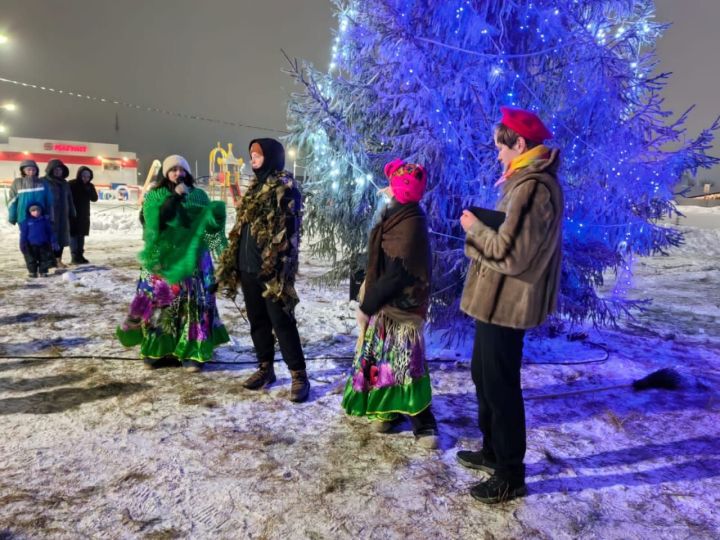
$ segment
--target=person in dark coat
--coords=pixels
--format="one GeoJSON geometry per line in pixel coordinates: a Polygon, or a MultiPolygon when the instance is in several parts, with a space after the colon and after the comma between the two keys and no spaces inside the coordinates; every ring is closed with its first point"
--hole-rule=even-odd
{"type": "Polygon", "coordinates": [[[392,198],[382,212],[380,220],[370,232],[366,278],[361,287],[357,317],[359,333],[352,373],[346,384],[342,404],[347,414],[367,417],[374,422],[377,432],[390,432],[406,415],[410,419],[417,442],[425,448],[438,448],[437,424],[431,409],[431,383],[425,355],[424,330],[429,307],[432,259],[426,213],[420,205],[427,183],[427,173],[421,165],[396,159],[386,165],[384,171],[391,185],[383,191],[392,198]]]}
{"type": "Polygon", "coordinates": [[[43,215],[43,207],[38,203],[32,203],[27,210],[26,218],[20,224],[20,249],[23,254],[30,277],[35,279],[39,274],[44,277],[48,277],[48,271],[54,260],[54,250],[56,246],[55,237],[51,221],[47,216],[43,215]]]}
{"type": "Polygon", "coordinates": [[[90,262],[84,256],[84,248],[85,236],[89,236],[90,224],[90,203],[98,201],[98,194],[92,182],[94,176],[92,170],[85,166],[78,168],[77,177],[69,182],[72,199],[76,213],[74,217],[70,215],[70,246],[72,258],[72,264],[86,264],[90,262]]]}
{"type": "Polygon", "coordinates": [[[47,181],[50,186],[52,193],[52,199],[53,207],[50,213],[52,217],[53,227],[58,247],[55,251],[56,264],[54,265],[58,268],[66,268],[66,265],[61,261],[64,247],[69,245],[70,237],[70,216],[75,217],[75,211],[69,185],[66,179],[69,174],[69,170],[60,159],[54,159],[49,161],[46,170],[46,174],[43,179],[47,181]]]}

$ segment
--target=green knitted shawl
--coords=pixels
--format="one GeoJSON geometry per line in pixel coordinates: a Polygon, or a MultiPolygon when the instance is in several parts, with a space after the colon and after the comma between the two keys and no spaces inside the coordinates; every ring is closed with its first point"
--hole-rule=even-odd
{"type": "Polygon", "coordinates": [[[225,234],[226,205],[222,202],[211,202],[203,189],[193,189],[183,201],[175,217],[167,223],[164,229],[160,232],[160,210],[163,204],[172,194],[167,188],[150,190],[144,198],[143,211],[145,223],[143,236],[145,245],[138,257],[144,268],[153,273],[161,275],[170,283],[177,283],[192,275],[197,268],[199,257],[206,250],[210,250],[217,258],[228,243],[225,234]]]}

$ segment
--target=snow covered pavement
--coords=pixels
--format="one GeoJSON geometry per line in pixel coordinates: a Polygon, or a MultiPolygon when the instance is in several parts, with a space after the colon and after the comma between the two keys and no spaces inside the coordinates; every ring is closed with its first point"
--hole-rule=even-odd
{"type": "Polygon", "coordinates": [[[655,297],[648,311],[620,330],[587,331],[589,344],[560,337],[542,342],[527,341],[523,374],[528,422],[528,497],[493,507],[477,504],[466,491],[484,475],[460,468],[453,459],[457,449],[479,447],[474,391],[469,372],[467,346],[431,349],[435,409],[442,433],[439,451],[418,448],[407,425],[398,435],[375,434],[363,420],[344,417],[338,404],[355,338],[353,305],[347,302],[346,288],[321,289],[309,282],[326,268],[320,262],[303,259],[298,289],[301,299],[297,314],[312,377],[311,401],[299,405],[288,402],[289,372],[279,363],[279,382],[261,393],[244,390],[239,381],[252,370],[252,347],[243,315],[229,300],[220,300],[220,312],[234,339],[203,373],[190,375],[177,368],[144,372],[134,350],[124,350],[113,337],[134,290],[141,233],[134,209],[96,205],[86,255],[92,263],[64,275],[28,281],[17,245],[17,234],[0,211],[0,434],[0,538],[176,538],[682,538],[720,538],[720,228],[685,228],[688,242],[665,257],[638,259],[631,295],[655,297]],[[579,391],[626,384],[660,367],[675,367],[685,380],[680,391],[651,390],[635,393],[627,385],[604,391],[579,391]]]}

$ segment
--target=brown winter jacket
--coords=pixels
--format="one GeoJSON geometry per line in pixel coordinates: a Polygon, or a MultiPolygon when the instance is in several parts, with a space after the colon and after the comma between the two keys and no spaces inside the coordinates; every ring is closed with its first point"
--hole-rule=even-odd
{"type": "Polygon", "coordinates": [[[468,272],[460,307],[463,312],[480,321],[520,329],[526,329],[540,325],[556,307],[561,266],[563,195],[555,176],[559,162],[559,150],[553,149],[548,159],[541,159],[514,173],[501,186],[501,197],[496,209],[506,213],[505,220],[498,231],[478,222],[466,233],[465,252],[472,262],[468,272]]]}

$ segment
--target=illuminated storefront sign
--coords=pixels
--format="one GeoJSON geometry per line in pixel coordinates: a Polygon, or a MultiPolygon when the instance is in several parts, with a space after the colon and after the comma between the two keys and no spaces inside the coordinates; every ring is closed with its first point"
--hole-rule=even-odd
{"type": "Polygon", "coordinates": [[[49,151],[65,152],[82,153],[88,153],[88,145],[78,145],[63,143],[59,143],[45,142],[44,145],[44,150],[49,151]]]}

